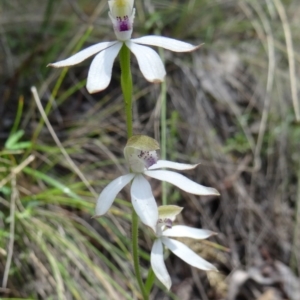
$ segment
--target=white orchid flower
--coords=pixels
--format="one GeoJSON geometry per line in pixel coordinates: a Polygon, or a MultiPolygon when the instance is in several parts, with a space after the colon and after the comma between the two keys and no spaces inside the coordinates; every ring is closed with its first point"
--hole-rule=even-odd
{"type": "Polygon", "coordinates": [[[182,209],[181,207],[170,205],[165,206],[158,207],[159,213],[159,217],[156,228],[156,236],[157,238],[154,243],[151,252],[151,264],[153,271],[158,279],[163,283],[165,287],[169,290],[171,286],[171,279],[164,262],[163,251],[163,245],[184,261],[192,266],[202,270],[208,271],[212,270],[217,271],[217,269],[210,263],[202,258],[181,242],[168,237],[186,237],[196,239],[205,239],[217,233],[211,231],[202,229],[196,229],[191,227],[180,225],[172,226],[172,223],[175,219],[176,215],[180,213],[182,209]]]}
{"type": "Polygon", "coordinates": [[[87,84],[87,89],[89,93],[95,93],[104,90],[109,84],[111,80],[113,63],[124,43],[136,57],[141,71],[145,78],[151,82],[160,82],[164,79],[166,72],[162,61],[157,53],[150,48],[142,45],[147,45],[161,47],[176,52],[190,52],[198,49],[201,45],[196,46],[177,40],[160,36],[155,36],[151,35],[133,39],[131,37],[135,12],[133,5],[134,0],[112,0],[108,2],[110,10],[109,16],[112,21],[117,41],[98,43],[85,49],[70,57],[64,60],[54,63],[48,65],[56,68],[72,66],[80,63],[91,56],[96,55],[92,62],[88,73],[87,84]]]}
{"type": "Polygon", "coordinates": [[[162,160],[157,160],[157,156],[156,152],[159,148],[159,144],[153,139],[149,137],[141,135],[136,135],[129,139],[124,150],[125,158],[129,165],[131,173],[118,177],[106,186],[101,193],[97,201],[96,208],[96,216],[100,216],[106,213],[111,206],[118,193],[132,180],[131,191],[131,198],[132,204],[136,212],[143,223],[156,231],[156,225],[158,217],[158,212],[157,205],[152,192],[149,182],[145,179],[144,175],[160,180],[171,183],[185,191],[197,195],[219,195],[218,191],[214,188],[206,187],[194,182],[182,175],[171,171],[163,170],[155,170],[161,168],[170,168],[178,170],[186,170],[195,168],[197,165],[184,164],[162,160]]]}

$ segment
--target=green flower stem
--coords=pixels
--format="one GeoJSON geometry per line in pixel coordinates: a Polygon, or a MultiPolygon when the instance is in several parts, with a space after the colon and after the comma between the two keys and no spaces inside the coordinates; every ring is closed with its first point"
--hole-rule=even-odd
{"type": "MultiPolygon", "coordinates": [[[[165,160],[166,158],[166,148],[167,134],[166,113],[167,109],[166,100],[166,83],[164,80],[161,85],[161,135],[161,159],[165,160]]],[[[167,205],[167,182],[163,181],[162,182],[162,203],[163,205],[167,205]]]]}
{"type": "Polygon", "coordinates": [[[150,294],[152,287],[155,281],[155,275],[152,268],[151,267],[148,273],[147,279],[145,283],[145,287],[147,294],[150,294]]]}
{"type": "Polygon", "coordinates": [[[139,255],[138,236],[138,222],[139,220],[137,215],[134,209],[132,211],[132,249],[134,265],[135,272],[140,289],[142,293],[143,297],[144,300],[148,300],[148,294],[145,289],[142,279],[140,271],[139,259],[139,255]]]}
{"type": "Polygon", "coordinates": [[[129,139],[133,135],[132,120],[132,78],[130,64],[130,51],[128,47],[124,44],[123,45],[120,51],[119,58],[120,56],[121,76],[121,85],[124,98],[125,106],[126,117],[127,131],[127,135],[129,139]]]}
{"type": "MultiPolygon", "coordinates": [[[[160,145],[161,145],[160,149],[161,159],[164,160],[166,159],[167,145],[166,147],[167,141],[167,124],[166,120],[167,116],[167,107],[166,100],[167,90],[166,81],[161,82],[161,91],[160,95],[161,105],[161,141],[160,145]]],[[[162,184],[162,203],[163,205],[167,205],[167,188],[168,190],[167,182],[163,181],[162,184]]],[[[160,48],[159,51],[160,56],[163,62],[164,62],[164,52],[162,48],[160,48]]]]}
{"type": "MultiPolygon", "coordinates": [[[[130,64],[130,51],[124,43],[119,54],[121,70],[121,85],[124,99],[126,116],[127,134],[128,139],[133,135],[132,112],[132,78],[130,64]]],[[[139,260],[138,230],[139,219],[136,213],[133,208],[132,213],[132,250],[134,266],[135,273],[142,295],[144,300],[148,300],[148,294],[145,289],[141,274],[139,260]]]]}

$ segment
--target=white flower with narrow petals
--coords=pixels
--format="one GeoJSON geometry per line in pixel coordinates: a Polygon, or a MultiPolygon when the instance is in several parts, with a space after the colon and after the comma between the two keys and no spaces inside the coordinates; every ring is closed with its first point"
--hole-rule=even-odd
{"type": "Polygon", "coordinates": [[[203,186],[193,181],[178,173],[165,170],[155,170],[161,168],[170,168],[178,170],[186,170],[195,168],[197,165],[182,164],[163,160],[157,160],[157,154],[156,152],[159,148],[159,144],[153,139],[149,137],[141,135],[136,135],[129,139],[124,151],[125,158],[129,165],[131,173],[118,177],[105,187],[98,198],[96,206],[96,216],[100,216],[106,213],[111,206],[118,193],[132,180],[131,191],[131,200],[134,208],[143,223],[156,231],[156,227],[158,216],[158,211],[156,202],[153,196],[150,184],[142,175],[146,175],[153,178],[171,183],[185,191],[197,195],[219,195],[218,191],[213,188],[203,186]]]}
{"type": "Polygon", "coordinates": [[[156,236],[157,238],[154,243],[151,252],[151,264],[153,271],[158,279],[162,282],[167,289],[170,289],[171,285],[171,279],[164,262],[163,251],[163,245],[184,261],[192,266],[202,270],[209,271],[211,270],[216,271],[218,270],[210,263],[202,258],[181,242],[169,238],[172,237],[186,237],[200,240],[201,239],[205,239],[217,233],[211,231],[202,229],[196,229],[191,227],[180,225],[172,226],[172,223],[175,219],[176,215],[181,212],[182,208],[177,206],[168,205],[159,207],[159,216],[156,228],[156,236]]]}
{"type": "Polygon", "coordinates": [[[92,62],[88,73],[87,84],[87,89],[89,93],[95,93],[104,90],[109,84],[111,80],[113,63],[124,43],[136,57],[141,71],[146,79],[151,82],[160,82],[164,79],[166,72],[163,64],[158,54],[150,48],[142,45],[147,45],[161,47],[176,52],[190,52],[198,49],[201,45],[196,46],[177,40],[160,36],[146,36],[139,38],[131,39],[135,10],[133,7],[134,0],[113,0],[108,1],[110,10],[108,15],[112,21],[114,30],[118,41],[106,42],[102,42],[89,47],[64,60],[54,63],[48,65],[56,68],[72,66],[80,63],[91,56],[96,55],[92,62]]]}

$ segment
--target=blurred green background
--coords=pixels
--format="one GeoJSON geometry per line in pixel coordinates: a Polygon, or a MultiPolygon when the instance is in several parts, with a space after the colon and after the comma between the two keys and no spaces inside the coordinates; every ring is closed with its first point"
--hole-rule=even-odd
{"type": "MultiPolygon", "coordinates": [[[[299,114],[300,33],[300,6],[298,0],[207,0],[165,1],[135,0],[136,13],[133,37],[158,34],[197,44],[206,43],[194,53],[182,54],[159,50],[164,59],[167,71],[166,85],[146,83],[132,55],[132,66],[134,85],[134,132],[153,136],[159,141],[163,129],[167,131],[166,159],[189,163],[202,163],[197,169],[186,173],[189,178],[220,191],[221,197],[196,197],[167,186],[167,202],[185,207],[179,222],[187,225],[217,231],[219,235],[203,242],[185,241],[191,248],[218,268],[220,273],[207,273],[192,268],[170,254],[165,261],[173,282],[171,292],[166,292],[157,280],[151,299],[231,299],[248,300],[299,299],[300,248],[300,124],[295,115],[299,114]],[[167,108],[165,122],[161,123],[161,101],[166,96],[167,108]]],[[[90,96],[84,87],[91,58],[69,69],[52,69],[46,67],[48,63],[63,59],[83,48],[96,43],[115,39],[108,13],[108,1],[84,0],[0,0],[0,259],[0,299],[142,299],[134,275],[130,247],[130,205],[128,189],[122,192],[107,216],[92,220],[97,196],[106,184],[126,171],[122,150],[126,142],[126,129],[118,60],[114,65],[112,81],[105,91],[90,96]],[[42,116],[31,92],[34,85],[48,119],[42,116]]],[[[141,225],[140,241],[142,273],[146,277],[149,266],[149,253],[152,243],[146,228],[141,225]]],[[[162,188],[160,183],[151,180],[157,202],[161,203],[162,188]]]]}

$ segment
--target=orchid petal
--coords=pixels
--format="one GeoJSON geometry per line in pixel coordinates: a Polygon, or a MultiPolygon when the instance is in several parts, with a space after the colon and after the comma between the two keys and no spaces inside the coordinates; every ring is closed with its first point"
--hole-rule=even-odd
{"type": "Polygon", "coordinates": [[[150,170],[152,171],[144,171],[144,174],[148,176],[153,178],[171,183],[183,190],[189,193],[197,195],[219,195],[219,193],[216,189],[208,187],[206,187],[197,183],[178,173],[172,172],[173,171],[161,170],[155,171],[150,170]]]}
{"type": "Polygon", "coordinates": [[[95,214],[96,212],[96,217],[105,214],[111,206],[118,193],[134,178],[135,174],[131,173],[119,177],[115,179],[106,186],[101,193],[97,201],[95,214]]]}
{"type": "Polygon", "coordinates": [[[191,44],[174,39],[160,36],[150,35],[151,36],[146,36],[130,40],[132,41],[132,42],[140,44],[155,46],[159,47],[176,52],[190,52],[195,50],[201,47],[202,45],[195,46],[191,44]]]}
{"type": "Polygon", "coordinates": [[[216,267],[214,266],[210,263],[202,258],[184,244],[176,240],[171,239],[164,237],[162,239],[162,243],[177,256],[181,258],[184,261],[192,266],[202,270],[207,270],[205,271],[212,270],[217,271],[216,267]]]}
{"type": "Polygon", "coordinates": [[[186,237],[196,239],[205,239],[211,236],[216,234],[217,233],[208,230],[202,229],[198,229],[182,225],[176,225],[169,229],[166,229],[163,233],[164,236],[173,237],[186,237]]]}
{"type": "Polygon", "coordinates": [[[155,164],[148,168],[150,170],[158,169],[163,168],[169,168],[179,170],[188,170],[193,169],[199,165],[200,164],[193,164],[195,165],[180,163],[164,160],[158,160],[155,164]]]}
{"type": "Polygon", "coordinates": [[[111,80],[112,71],[113,63],[123,44],[118,41],[116,44],[108,48],[96,55],[92,62],[88,73],[87,84],[87,89],[89,93],[95,93],[104,90],[109,84],[111,80]]]}
{"type": "Polygon", "coordinates": [[[51,63],[47,65],[53,67],[57,68],[70,66],[78,64],[93,55],[107,48],[108,48],[117,43],[117,41],[112,41],[114,42],[106,42],[98,43],[85,49],[66,59],[55,63],[51,63]]]}
{"type": "Polygon", "coordinates": [[[131,190],[131,198],[133,206],[137,214],[140,218],[143,223],[151,228],[155,231],[156,229],[156,225],[158,218],[158,210],[157,205],[152,193],[151,187],[148,181],[141,175],[137,175],[134,179],[132,183],[131,190]]]}
{"type": "Polygon", "coordinates": [[[163,283],[165,287],[169,290],[171,286],[171,279],[164,262],[163,253],[163,247],[162,243],[160,239],[156,239],[158,240],[155,240],[151,251],[151,266],[157,278],[163,283]]]}
{"type": "Polygon", "coordinates": [[[163,81],[166,74],[166,72],[163,64],[160,57],[159,56],[155,51],[148,47],[139,45],[131,42],[132,41],[126,41],[127,46],[132,52],[136,57],[141,71],[146,79],[151,82],[161,82],[163,81]]]}

